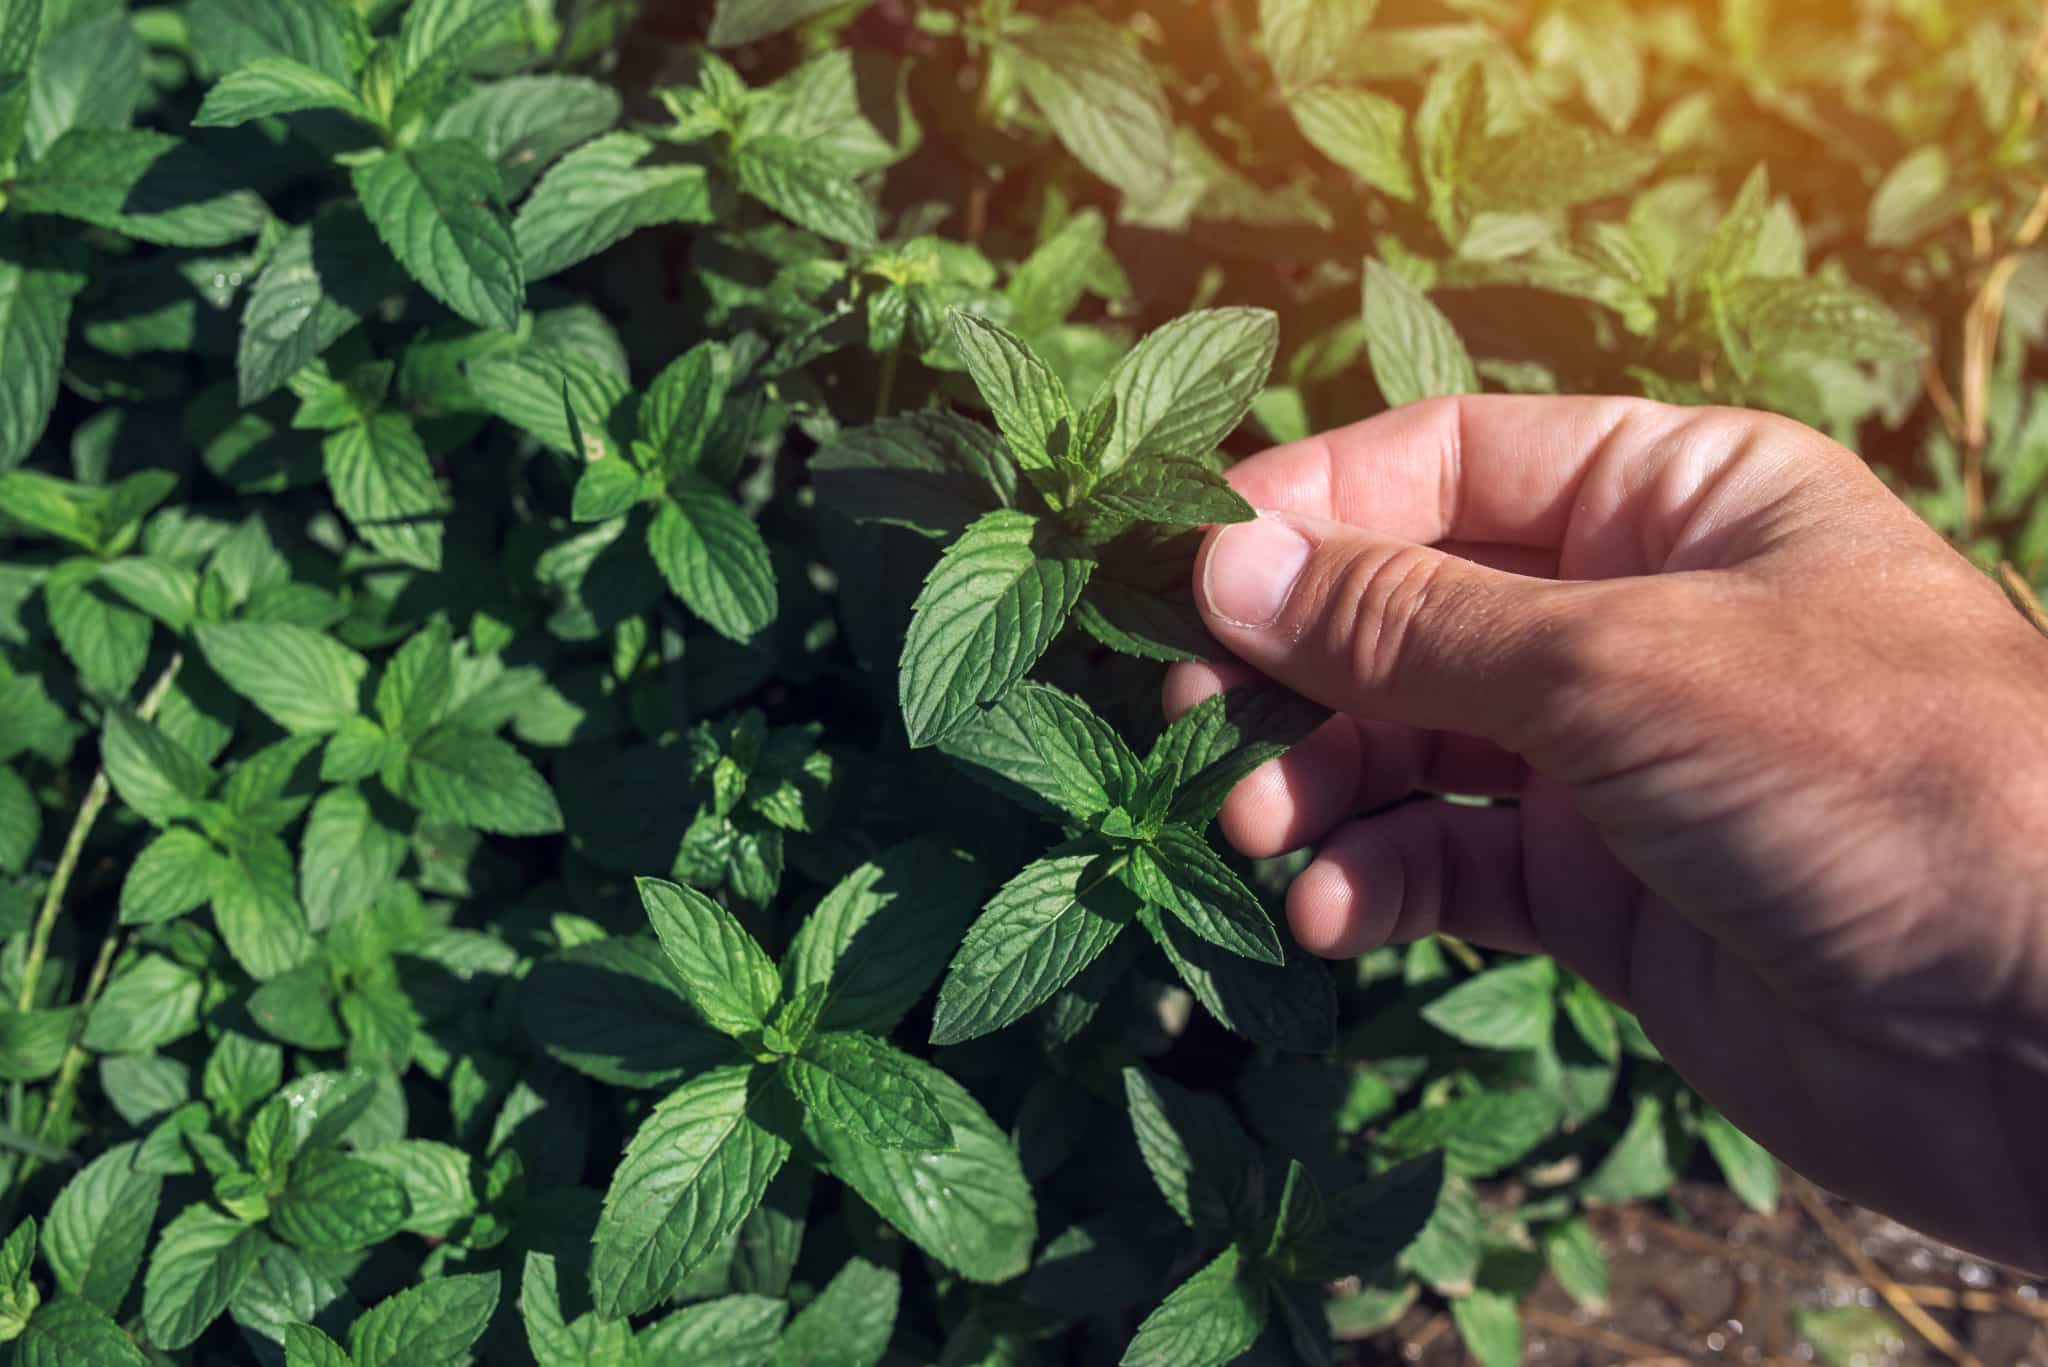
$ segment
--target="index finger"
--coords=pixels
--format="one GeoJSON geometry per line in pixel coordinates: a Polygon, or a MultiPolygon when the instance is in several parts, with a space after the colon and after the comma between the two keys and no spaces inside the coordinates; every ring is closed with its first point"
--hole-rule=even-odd
{"type": "Polygon", "coordinates": [[[1479,543],[1579,552],[1572,559],[1598,561],[1564,570],[1576,578],[1654,571],[1653,550],[1669,551],[1677,523],[1718,471],[1740,454],[1753,456],[1760,415],[1724,409],[1681,408],[1629,398],[1486,395],[1426,401],[1251,457],[1230,471],[1231,482],[1254,506],[1343,522],[1389,537],[1422,544],[1479,543]]]}

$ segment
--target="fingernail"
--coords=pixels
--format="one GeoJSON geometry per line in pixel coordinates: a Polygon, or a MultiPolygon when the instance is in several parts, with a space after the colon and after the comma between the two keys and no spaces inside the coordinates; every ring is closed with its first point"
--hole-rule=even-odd
{"type": "Polygon", "coordinates": [[[1310,555],[1311,545],[1302,535],[1284,522],[1263,513],[1254,521],[1227,526],[1219,535],[1207,559],[1203,589],[1211,613],[1235,625],[1250,628],[1266,627],[1279,616],[1310,555]]]}

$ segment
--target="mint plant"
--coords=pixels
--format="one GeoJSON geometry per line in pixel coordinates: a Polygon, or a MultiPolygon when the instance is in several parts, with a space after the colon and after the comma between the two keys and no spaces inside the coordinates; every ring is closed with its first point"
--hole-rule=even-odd
{"type": "Polygon", "coordinates": [[[21,1362],[622,1363],[1331,1362],[1419,1305],[1489,1367],[1521,1359],[1520,1301],[1541,1282],[1597,1312],[1615,1285],[1586,1210],[1717,1177],[1755,1208],[1777,1201],[1776,1166],[1666,1068],[1629,1015],[1553,964],[1433,939],[1330,966],[1295,950],[1275,914],[1300,858],[1239,860],[1210,831],[1227,791],[1328,719],[1300,698],[1249,683],[1163,724],[1160,667],[1215,656],[1189,582],[1205,529],[1253,515],[1227,477],[1238,457],[1428,397],[1489,392],[1613,392],[1774,408],[1841,436],[2033,612],[2048,559],[2048,414],[2035,364],[2048,333],[2036,10],[2007,0],[1823,10],[1271,0],[1156,7],[1007,0],[715,0],[693,8],[626,0],[0,0],[0,1234],[0,1338],[21,1362]]]}

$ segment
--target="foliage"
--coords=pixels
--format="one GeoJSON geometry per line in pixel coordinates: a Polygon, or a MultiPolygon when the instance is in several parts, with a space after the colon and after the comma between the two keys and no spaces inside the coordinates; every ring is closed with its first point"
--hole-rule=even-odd
{"type": "Polygon", "coordinates": [[[1329,966],[1296,951],[1271,914],[1294,859],[1249,865],[1210,840],[1223,794],[1323,720],[1298,698],[1247,685],[1165,726],[1155,707],[1161,664],[1213,655],[1187,587],[1200,527],[1253,515],[1222,476],[1240,454],[1409,401],[1467,392],[1617,392],[1779,409],[1855,441],[1928,517],[2021,592],[2048,567],[2048,405],[2027,361],[2048,326],[2037,16],[2008,0],[1613,2],[1286,0],[1064,6],[1053,0],[181,0],[0,0],[0,1072],[9,1087],[0,1137],[0,1336],[21,1363],[232,1361],[278,1364],[1317,1362],[1432,1296],[1489,1366],[1519,1358],[1516,1301],[1544,1271],[1587,1306],[1607,1297],[1607,1266],[1582,1212],[1719,1170],[1746,1202],[1775,1202],[1775,1166],[1664,1067],[1629,1015],[1556,966],[1432,940],[1329,966]]]}

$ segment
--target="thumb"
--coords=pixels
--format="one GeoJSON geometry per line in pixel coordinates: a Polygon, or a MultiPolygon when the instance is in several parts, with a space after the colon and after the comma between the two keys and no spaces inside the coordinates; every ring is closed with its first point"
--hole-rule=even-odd
{"type": "Polygon", "coordinates": [[[1197,602],[1209,628],[1237,657],[1303,696],[1356,716],[1478,736],[1515,748],[1538,706],[1574,673],[1575,624],[1599,618],[1585,609],[1582,595],[1598,588],[1511,575],[1427,546],[1382,537],[1355,527],[1292,513],[1262,512],[1256,520],[1212,530],[1195,569],[1197,602]]]}

